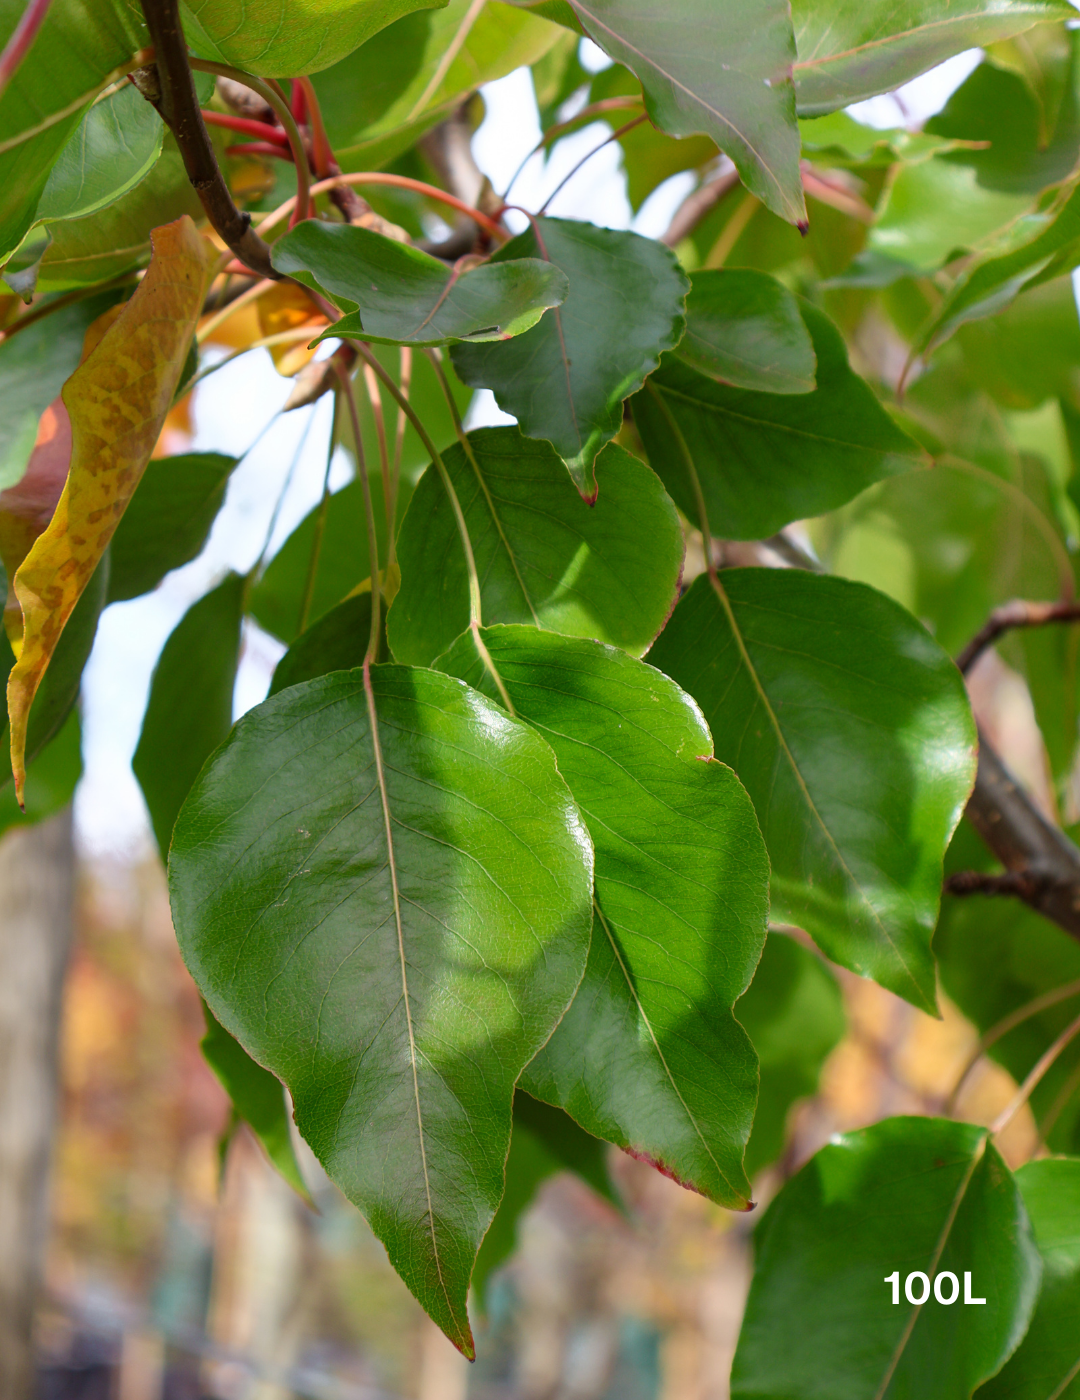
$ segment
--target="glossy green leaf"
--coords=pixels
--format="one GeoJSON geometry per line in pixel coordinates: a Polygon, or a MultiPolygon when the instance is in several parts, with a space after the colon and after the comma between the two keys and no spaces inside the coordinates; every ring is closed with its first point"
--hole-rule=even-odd
{"type": "Polygon", "coordinates": [[[895,88],[962,51],[1011,37],[1041,22],[1071,18],[1073,8],[1063,0],[974,0],[960,7],[946,0],[825,0],[791,0],[798,57],[793,70],[799,115],[823,114],[895,88]]]}
{"type": "MultiPolygon", "coordinates": [[[[1022,1339],[1038,1295],[1041,1263],[1016,1183],[981,1127],[939,1119],[891,1118],[859,1132],[847,1133],[823,1149],[779,1192],[755,1237],[755,1273],[733,1368],[731,1394],[741,1400],[961,1400],[997,1371],[1022,1339]],[[907,1300],[906,1279],[917,1270],[955,1302],[944,1305],[933,1292],[921,1308],[907,1300]],[[963,1303],[967,1274],[973,1298],[987,1299],[984,1306],[963,1303]],[[897,1304],[887,1277],[899,1271],[897,1304]]],[[[922,1281],[915,1279],[911,1291],[921,1295],[922,1281]]]]}
{"type": "MultiPolygon", "coordinates": [[[[752,1046],[730,1010],[751,979],[764,943],[768,913],[768,862],[751,803],[730,768],[712,759],[712,739],[697,707],[665,675],[613,648],[521,627],[488,627],[482,638],[517,713],[547,740],[591,834],[595,849],[596,920],[585,978],[559,1028],[522,1075],[521,1086],[532,1095],[563,1108],[582,1126],[726,1207],[750,1209],[750,1190],[741,1165],[757,1098],[757,1066],[752,1046]]],[[[497,695],[468,633],[436,664],[497,695]]]]}
{"type": "Polygon", "coordinates": [[[1080,1393],[1080,1341],[1076,1326],[1080,1313],[1080,1159],[1047,1159],[1025,1163],[1015,1175],[1043,1262],[1042,1287],[1037,1308],[1022,1344],[997,1377],[979,1390],[977,1400],[1076,1400],[1080,1393]]]}
{"type": "Polygon", "coordinates": [[[696,524],[699,510],[687,464],[688,454],[700,481],[712,533],[722,538],[753,539],[769,536],[789,522],[838,507],[878,480],[925,464],[923,451],[895,425],[868,387],[849,367],[844,341],[832,322],[808,302],[799,303],[817,358],[817,388],[812,394],[795,396],[729,387],[705,376],[677,357],[669,355],[630,406],[651,463],[682,512],[696,524]]]}
{"type": "Polygon", "coordinates": [[[474,90],[542,57],[557,41],[561,30],[540,17],[503,3],[487,4],[477,15],[471,0],[451,0],[445,8],[415,12],[387,27],[344,60],[317,74],[314,80],[334,152],[344,170],[375,170],[410,147],[423,132],[455,111],[474,90]]]}
{"type": "Polygon", "coordinates": [[[698,701],[715,739],[717,757],[733,766],[753,799],[772,863],[772,918],[803,927],[833,960],[875,980],[924,1010],[936,1008],[935,968],[929,945],[939,907],[943,857],[975,778],[975,731],[961,677],[952,662],[910,614],[886,597],[862,585],[797,570],[739,569],[722,571],[716,586],[703,575],[683,598],[649,657],[698,701]]]}
{"type": "Polygon", "coordinates": [[[230,476],[237,464],[236,458],[216,453],[197,453],[150,460],[112,539],[109,603],[129,599],[153,590],[168,572],[190,561],[200,553],[223,501],[230,476]]]}
{"type": "MultiPolygon", "coordinates": [[[[0,99],[0,265],[15,250],[30,226],[53,165],[96,96],[134,65],[135,56],[150,42],[138,8],[102,0],[54,0],[34,42],[0,99]]],[[[22,0],[4,0],[0,10],[0,44],[6,43],[26,8],[22,0]]]]}
{"type": "Polygon", "coordinates": [[[416,10],[444,6],[447,0],[256,0],[185,0],[183,9],[188,41],[207,57],[214,58],[259,75],[281,78],[294,77],[324,69],[345,57],[389,25],[416,10]]]}
{"type": "Polygon", "coordinates": [[[582,975],[590,936],[592,856],[589,839],[546,745],[533,732],[451,677],[408,667],[375,666],[367,699],[361,673],[336,673],[280,693],[243,717],[196,784],[178,821],[169,865],[173,914],[184,957],[219,1022],[290,1088],[298,1127],[338,1186],[363,1210],[401,1276],[459,1349],[473,1354],[465,1302],[475,1254],[502,1195],[514,1085],[519,1073],[557,1024],[582,975]]]}
{"type": "Polygon", "coordinates": [[[535,258],[489,262],[462,273],[418,249],[364,228],[311,220],[303,222],[273,245],[274,267],[329,296],[345,315],[324,333],[324,337],[354,336],[360,339],[421,346],[448,344],[459,339],[498,340],[515,336],[535,325],[546,309],[559,304],[566,297],[566,279],[560,271],[535,258]]]}
{"type": "Polygon", "coordinates": [[[82,774],[81,727],[78,710],[74,709],[54,739],[42,749],[28,770],[25,792],[25,809],[20,809],[12,783],[0,788],[0,835],[16,826],[36,824],[64,808],[72,801],[76,787],[82,774]]]}
{"type": "MultiPolygon", "coordinates": [[[[284,642],[291,643],[301,634],[301,621],[314,560],[314,577],[306,619],[309,624],[339,603],[370,574],[362,486],[356,480],[328,498],[320,539],[321,505],[314,508],[295,529],[275,555],[251,593],[248,607],[262,627],[284,642]]],[[[381,476],[373,475],[370,479],[380,557],[385,558],[386,530],[381,476]]],[[[401,483],[402,506],[410,498],[407,484],[401,483]]]]}
{"type": "Polygon", "coordinates": [[[371,622],[371,591],[345,599],[321,617],[302,633],[282,657],[274,671],[268,695],[272,696],[289,687],[334,671],[353,669],[362,665],[369,641],[371,622]]]}
{"type": "Polygon", "coordinates": [[[686,332],[675,352],[678,357],[709,378],[737,387],[776,394],[806,394],[815,388],[816,354],[795,296],[775,278],[747,269],[696,271],[686,305],[686,332]]]}
{"type": "Polygon", "coordinates": [[[232,574],[190,608],[165,644],[153,674],[147,708],[132,765],[147,804],[154,833],[163,860],[167,860],[172,833],[178,812],[207,758],[226,737],[232,725],[233,696],[239,653],[245,582],[240,575],[232,574]]]}
{"type": "Polygon", "coordinates": [[[61,308],[0,343],[0,395],[4,404],[0,419],[0,490],[16,484],[24,473],[33,448],[40,416],[59,394],[64,383],[78,366],[87,327],[116,301],[120,293],[105,292],[61,308]]]}
{"type": "MultiPolygon", "coordinates": [[[[458,445],[443,458],[465,516],[479,573],[484,622],[528,623],[570,636],[593,637],[640,656],[662,627],[676,596],[684,550],[676,512],[653,472],[612,443],[597,458],[598,501],[591,507],[580,499],[561,460],[547,444],[524,438],[515,427],[481,429],[468,435],[478,473],[458,445]]],[[[388,640],[397,659],[420,665],[430,664],[470,623],[466,559],[449,501],[434,468],[420,482],[399,533],[401,588],[388,615],[388,640]]]]}
{"type": "Polygon", "coordinates": [[[759,1060],[760,1084],[752,1134],[746,1149],[745,1166],[748,1178],[779,1159],[785,1145],[788,1112],[796,1101],[816,1093],[822,1063],[843,1037],[846,1026],[839,984],[820,958],[787,935],[771,931],[749,988],[735,1005],[735,1015],[750,1037],[759,1060]]]}
{"type": "Polygon", "coordinates": [[[246,1122],[255,1134],[272,1164],[282,1177],[310,1204],[310,1195],[296,1159],[289,1128],[289,1117],[283,1085],[275,1076],[254,1061],[231,1035],[220,1025],[204,1002],[203,1007],[207,1030],[200,1044],[203,1055],[228,1095],[238,1118],[246,1122]]]}
{"type": "Polygon", "coordinates": [[[657,365],[661,353],[677,344],[684,330],[684,300],[689,284],[672,252],[661,244],[630,232],[598,228],[586,223],[540,218],[496,255],[492,266],[504,259],[549,259],[565,276],[569,289],[564,303],[514,343],[456,347],[451,356],[459,377],[470,386],[492,388],[501,409],[514,415],[526,436],[548,440],[565,460],[580,491],[589,499],[596,497],[593,464],[599,450],[622,426],[622,403],[657,365]]]}
{"type": "Polygon", "coordinates": [[[791,223],[806,222],[806,212],[798,166],[799,148],[791,73],[795,52],[789,6],[779,0],[766,0],[752,7],[718,6],[711,0],[685,0],[675,9],[659,9],[649,0],[569,0],[588,34],[613,58],[634,72],[644,88],[647,111],[657,126],[675,137],[704,133],[732,158],[745,185],[769,208],[791,223]]]}
{"type": "Polygon", "coordinates": [[[487,1279],[511,1256],[517,1244],[518,1224],[544,1181],[561,1171],[572,1171],[605,1198],[617,1204],[605,1164],[608,1145],[582,1130],[566,1113],[534,1099],[519,1089],[514,1096],[513,1131],[506,1166],[506,1183],[503,1198],[481,1246],[472,1278],[472,1299],[483,1308],[487,1279]]]}

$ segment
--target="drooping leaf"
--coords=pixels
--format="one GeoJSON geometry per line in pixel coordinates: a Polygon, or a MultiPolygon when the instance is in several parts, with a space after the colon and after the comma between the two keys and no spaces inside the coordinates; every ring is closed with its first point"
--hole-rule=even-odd
{"type": "Polygon", "coordinates": [[[1063,0],[977,0],[960,7],[946,0],[835,0],[792,0],[792,12],[798,56],[793,70],[799,115],[810,116],[829,112],[895,88],[962,51],[1014,36],[1041,22],[1069,19],[1071,7],[1063,0]]]}
{"type": "MultiPolygon", "coordinates": [[[[0,265],[19,244],[31,223],[55,160],[78,127],[86,109],[100,92],[129,70],[150,40],[138,8],[114,4],[109,0],[54,0],[30,49],[0,98],[0,265]]],[[[5,0],[0,13],[0,44],[6,44],[26,8],[21,0],[5,0]]]]}
{"type": "Polygon", "coordinates": [[[297,1126],[331,1176],[365,1214],[407,1284],[458,1347],[473,1353],[465,1299],[477,1248],[501,1198],[515,1079],[558,1022],[582,975],[590,934],[592,854],[587,834],[543,740],[458,681],[431,671],[376,665],[367,698],[362,673],[337,673],[282,692],[243,717],[196,784],[176,825],[170,863],[171,898],[180,947],[217,1020],[291,1089],[297,1126]]]}
{"type": "Polygon", "coordinates": [[[295,77],[324,69],[350,54],[385,27],[416,10],[441,7],[447,0],[263,0],[254,6],[241,0],[185,0],[183,10],[188,39],[203,54],[259,75],[281,78],[295,77]]]}
{"type": "Polygon", "coordinates": [[[735,387],[777,394],[807,394],[815,388],[816,354],[796,298],[776,278],[748,269],[715,269],[695,272],[686,305],[686,331],[674,353],[702,374],[735,387]]]}
{"type": "Polygon", "coordinates": [[[310,1204],[310,1195],[296,1159],[289,1128],[289,1118],[283,1085],[275,1076],[254,1061],[232,1036],[219,1024],[204,1001],[203,1007],[207,1030],[200,1044],[203,1055],[229,1096],[237,1116],[249,1125],[264,1149],[270,1162],[288,1184],[310,1204]]]}
{"type": "MultiPolygon", "coordinates": [[[[663,675],[614,648],[522,627],[487,627],[482,638],[517,713],[549,742],[594,841],[596,919],[585,978],[556,1032],[521,1076],[522,1089],[565,1110],[588,1132],[618,1145],[689,1187],[730,1208],[749,1209],[750,1192],[741,1163],[757,1096],[757,1068],[752,1046],[730,1010],[751,979],[764,942],[768,910],[768,863],[752,806],[731,770],[712,758],[712,740],[695,704],[663,675]]],[[[467,633],[437,664],[494,695],[498,694],[467,633]]]]}
{"type": "Polygon", "coordinates": [[[1080,1314],[1080,1159],[1031,1160],[1019,1169],[1015,1176],[1043,1262],[1042,1286],[1038,1304],[1025,1338],[998,1376],[977,1391],[979,1400],[1075,1400],[1080,1396],[1080,1345],[1075,1324],[1080,1314]]]}
{"type": "Polygon", "coordinates": [[[226,488],[238,459],[218,453],[181,454],[149,462],[114,535],[111,546],[109,602],[123,601],[153,590],[168,572],[194,559],[201,551],[224,499],[226,488]]]}
{"type": "Polygon", "coordinates": [[[170,841],[178,812],[206,760],[228,734],[232,724],[234,687],[239,656],[246,579],[230,573],[225,580],[191,607],[168,638],[153,673],[148,704],[132,766],[143,793],[162,860],[167,863],[170,841]]]}
{"type": "MultiPolygon", "coordinates": [[[[598,500],[592,508],[581,500],[557,454],[547,444],[525,439],[515,427],[481,429],[468,436],[479,474],[458,445],[443,458],[466,519],[479,572],[484,622],[522,622],[573,636],[593,637],[638,655],[648,647],[669,613],[676,591],[684,548],[676,514],[654,473],[616,445],[609,444],[597,459],[598,500]]],[[[388,641],[396,658],[418,665],[430,664],[469,624],[467,565],[450,504],[436,471],[429,469],[418,485],[399,534],[402,585],[387,618],[388,641]]]]}
{"type": "Polygon", "coordinates": [[[749,1034],[759,1061],[760,1085],[753,1129],[746,1151],[745,1168],[749,1178],[778,1159],[784,1148],[788,1112],[797,1100],[815,1093],[822,1064],[844,1035],[845,1020],[839,986],[820,958],[783,933],[771,932],[750,986],[734,1007],[736,1018],[749,1034]]]}
{"type": "Polygon", "coordinates": [[[800,302],[801,313],[812,340],[817,362],[816,389],[811,394],[792,396],[731,387],[706,377],[676,356],[668,355],[630,407],[651,462],[678,506],[694,524],[698,523],[698,506],[686,464],[689,454],[701,484],[712,532],[722,538],[753,539],[767,537],[789,522],[838,507],[877,480],[926,464],[925,454],[890,418],[867,385],[850,369],[843,339],[834,325],[810,303],[800,302]]]}
{"type": "MultiPolygon", "coordinates": [[[[1041,1265],[1017,1185],[981,1127],[939,1119],[893,1118],[842,1137],[820,1151],[780,1192],[759,1226],[755,1241],[755,1273],[732,1373],[732,1396],[747,1400],[864,1400],[870,1396],[957,1400],[996,1373],[1023,1337],[1038,1295],[1041,1265]],[[906,1282],[912,1272],[920,1272],[953,1303],[943,1305],[932,1292],[921,1308],[907,1299],[906,1282]],[[963,1303],[968,1275],[971,1297],[988,1300],[984,1306],[963,1303]],[[888,1277],[898,1272],[897,1304],[888,1277]]],[[[922,1294],[922,1280],[915,1278],[911,1293],[922,1294]]]]}
{"type": "Polygon", "coordinates": [[[806,221],[798,164],[799,148],[791,74],[795,53],[789,6],[777,0],[767,0],[752,7],[718,6],[711,0],[686,0],[676,9],[658,9],[648,0],[569,0],[587,33],[614,59],[633,71],[643,85],[649,117],[663,130],[677,137],[704,133],[732,158],[745,185],[769,208],[792,224],[806,221]]]}
{"type": "Polygon", "coordinates": [[[594,460],[600,449],[622,426],[622,403],[657,365],[661,353],[677,344],[684,329],[684,300],[689,284],[672,252],[661,244],[631,232],[598,228],[586,223],[539,218],[495,255],[492,266],[504,259],[547,259],[565,275],[568,287],[565,302],[514,343],[456,347],[451,356],[459,376],[466,384],[493,389],[501,409],[514,415],[526,436],[548,440],[565,460],[583,497],[595,499],[594,460]]]}
{"type": "Polygon", "coordinates": [[[704,575],[687,591],[649,657],[698,701],[715,739],[717,757],[733,766],[754,802],[772,864],[772,918],[805,928],[828,956],[933,1013],[936,1005],[935,971],[929,945],[939,906],[944,851],[962,813],[974,779],[974,726],[960,675],[952,662],[908,612],[874,590],[835,578],[794,570],[740,569],[722,571],[715,585],[704,575]]]}
{"type": "Polygon", "coordinates": [[[73,446],[67,483],[48,528],[39,536],[15,575],[14,588],[23,612],[24,630],[19,658],[8,682],[12,761],[17,789],[21,790],[27,721],[32,701],[71,612],[95,570],[148,461],[173,396],[203,300],[207,269],[207,246],[186,217],[155,231],[155,256],[142,283],[97,346],[66,384],[62,395],[71,420],[73,446]]]}
{"type": "Polygon", "coordinates": [[[318,338],[354,336],[361,339],[419,346],[443,345],[458,340],[498,340],[518,335],[536,324],[545,310],[566,298],[567,280],[559,270],[534,258],[487,262],[468,270],[454,269],[416,248],[361,227],[310,220],[303,222],[273,245],[274,267],[328,296],[346,314],[318,338]]]}
{"type": "Polygon", "coordinates": [[[487,1281],[516,1248],[519,1221],[534,1199],[541,1184],[559,1171],[571,1171],[583,1179],[599,1194],[617,1205],[605,1164],[607,1145],[581,1129],[567,1114],[518,1090],[514,1096],[513,1131],[506,1166],[506,1181],[504,1195],[478,1253],[471,1286],[473,1299],[482,1309],[487,1281]]]}
{"type": "Polygon", "coordinates": [[[368,645],[371,623],[371,595],[370,591],[350,597],[332,608],[303,632],[281,658],[274,672],[268,694],[272,696],[289,687],[334,671],[354,669],[362,665],[368,645]]]}

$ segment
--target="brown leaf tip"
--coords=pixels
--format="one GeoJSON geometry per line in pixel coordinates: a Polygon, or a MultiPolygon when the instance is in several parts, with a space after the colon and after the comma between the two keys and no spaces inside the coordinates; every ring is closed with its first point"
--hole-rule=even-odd
{"type": "Polygon", "coordinates": [[[661,1160],[653,1157],[646,1153],[631,1147],[622,1148],[628,1156],[647,1165],[685,1189],[702,1195],[706,1194],[695,1185],[681,1178],[674,1170],[661,1160]]]}

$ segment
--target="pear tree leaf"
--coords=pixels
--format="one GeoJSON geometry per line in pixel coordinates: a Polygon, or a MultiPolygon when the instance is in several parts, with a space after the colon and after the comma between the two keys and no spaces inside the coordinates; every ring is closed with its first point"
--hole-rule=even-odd
{"type": "MultiPolygon", "coordinates": [[[[584,981],[556,1032],[521,1076],[521,1087],[533,1096],[563,1108],[587,1131],[614,1143],[686,1186],[731,1209],[750,1209],[750,1191],[741,1164],[757,1097],[757,1064],[749,1039],[732,1014],[732,1004],[745,991],[762,952],[768,912],[768,862],[750,800],[729,767],[714,760],[709,732],[695,704],[662,674],[614,648],[527,628],[484,627],[482,639],[517,714],[547,740],[588,827],[595,846],[596,921],[584,981]]],[[[495,694],[470,633],[435,664],[495,694]]]]}
{"type": "Polygon", "coordinates": [[[274,267],[329,297],[345,314],[318,339],[354,336],[363,340],[420,346],[444,345],[459,340],[503,340],[520,334],[536,324],[545,310],[565,300],[568,281],[559,269],[535,258],[484,262],[468,271],[450,267],[421,250],[362,227],[305,220],[273,245],[274,267]]]}
{"type": "Polygon", "coordinates": [[[592,502],[597,491],[592,466],[599,450],[622,427],[622,404],[657,366],[661,352],[675,346],[683,335],[687,280],[671,250],[637,234],[565,220],[537,218],[526,232],[512,240],[491,259],[493,267],[508,259],[546,259],[567,278],[566,301],[526,334],[507,344],[458,345],[450,354],[459,377],[468,385],[492,388],[501,409],[515,416],[525,436],[549,440],[565,461],[582,495],[592,502]]]}
{"type": "MultiPolygon", "coordinates": [[[[779,1192],[755,1236],[755,1272],[732,1372],[732,1400],[865,1400],[871,1396],[950,1400],[966,1397],[1000,1368],[1022,1339],[1038,1297],[1042,1265],[1016,1183],[982,1127],[940,1119],[892,1118],[838,1138],[815,1155],[779,1192]],[[905,1286],[912,1273],[925,1275],[928,1297],[922,1305],[909,1301],[905,1286]],[[986,1305],[964,1305],[965,1284],[986,1305]],[[897,1274],[897,1302],[888,1276],[897,1274]]],[[[925,1289],[917,1276],[911,1294],[917,1299],[925,1289]]]]}
{"type": "Polygon", "coordinates": [[[333,671],[354,669],[362,665],[368,645],[371,623],[371,589],[346,599],[328,611],[301,634],[281,658],[274,672],[268,694],[272,696],[282,690],[333,671]]]}
{"type": "MultiPolygon", "coordinates": [[[[573,636],[594,637],[640,656],[662,627],[676,597],[684,547],[676,513],[654,473],[613,443],[597,459],[598,500],[591,508],[579,497],[561,460],[547,444],[525,438],[516,427],[480,429],[468,435],[476,469],[460,446],[451,447],[443,459],[465,516],[480,577],[483,618],[488,622],[525,623],[573,636]]],[[[433,467],[420,481],[401,527],[398,552],[403,581],[386,620],[389,643],[395,658],[428,666],[470,623],[467,566],[449,500],[433,467]]]]}
{"type": "Polygon", "coordinates": [[[695,697],[715,738],[717,757],[732,765],[753,799],[772,863],[772,918],[804,928],[831,959],[875,980],[924,1010],[936,1010],[935,964],[929,947],[940,904],[943,856],[975,780],[975,730],[963,682],[950,658],[903,607],[863,585],[799,570],[733,569],[694,582],[650,653],[650,660],[695,697]]]}
{"type": "Polygon", "coordinates": [[[297,1125],[331,1177],[365,1214],[398,1272],[442,1329],[467,1356],[474,1352],[465,1304],[476,1252],[502,1196],[515,1081],[560,1020],[583,974],[591,930],[592,845],[549,749],[535,733],[450,676],[408,667],[376,664],[367,672],[337,672],[284,690],[244,716],[200,776],[176,823],[169,867],[172,908],[182,952],[216,1019],[291,1091],[297,1125]]]}

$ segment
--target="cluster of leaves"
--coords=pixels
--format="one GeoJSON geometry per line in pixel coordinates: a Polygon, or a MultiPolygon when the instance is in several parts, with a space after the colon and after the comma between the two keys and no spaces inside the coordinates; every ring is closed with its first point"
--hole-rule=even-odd
{"type": "MultiPolygon", "coordinates": [[[[751,1177],[783,1156],[787,1117],[844,1031],[836,978],[792,929],[803,929],[825,956],[934,1014],[938,982],[984,1032],[1008,1020],[992,1051],[1022,1079],[1068,1021],[1080,949],[1030,909],[982,900],[940,902],[944,866],[995,870],[961,817],[975,777],[976,731],[953,653],[1004,598],[1072,596],[1080,495],[1071,452],[1080,437],[1080,330],[1067,274],[1080,262],[1080,59],[1065,0],[832,4],[680,0],[661,15],[643,0],[372,0],[192,3],[182,10],[202,101],[233,196],[261,221],[278,281],[244,276],[203,220],[176,138],[145,98],[148,33],[136,11],[111,0],[56,0],[0,101],[0,255],[4,260],[0,505],[12,773],[2,819],[34,819],[68,799],[79,772],[76,697],[102,609],[145,593],[202,549],[237,461],[215,454],[149,460],[170,407],[208,369],[195,352],[243,295],[281,372],[298,376],[296,402],[337,394],[336,432],[357,468],[250,577],[228,576],[189,610],[160,654],[134,764],[165,859],[180,947],[208,1005],[207,1058],[280,1169],[300,1188],[286,1108],[330,1175],[364,1212],[403,1279],[450,1338],[471,1356],[468,1298],[513,1247],[515,1221],[547,1174],[568,1167],[609,1195],[602,1144],[614,1144],[731,1210],[752,1208],[751,1177]],[[618,135],[634,208],[673,173],[693,171],[695,211],[665,242],[538,213],[511,239],[497,199],[464,226],[470,254],[421,249],[435,210],[463,204],[439,134],[475,123],[479,85],[527,64],[549,141],[604,112],[636,113],[618,135]],[[841,110],[977,44],[986,57],[923,132],[871,130],[841,110]],[[266,700],[232,725],[232,695],[246,617],[287,645],[266,700]],[[516,425],[465,432],[460,416],[473,387],[489,389],[516,425]],[[295,158],[360,185],[376,206],[350,207],[324,179],[305,219],[308,180],[295,158]],[[204,75],[209,64],[276,101],[254,116],[204,75]],[[593,77],[579,63],[583,33],[614,61],[593,77]],[[784,532],[807,519],[816,556],[784,532]]],[[[986,1129],[944,1119],[891,1119],[828,1145],[785,1184],[764,1218],[732,1392],[743,1397],[1080,1395],[1080,1159],[1063,1155],[1008,1172],[986,1129]],[[892,1304],[886,1275],[971,1278],[988,1305],[892,1304]]],[[[1007,643],[1028,684],[1060,801],[1077,763],[1076,634],[1064,627],[1007,643]]],[[[1080,1050],[1071,1045],[1031,1092],[1051,1149],[1080,1153],[1080,1050]]],[[[13,34],[20,5],[2,0],[0,36],[13,34]]]]}

